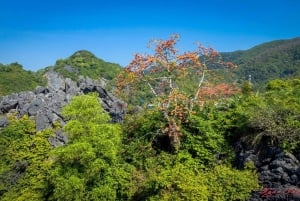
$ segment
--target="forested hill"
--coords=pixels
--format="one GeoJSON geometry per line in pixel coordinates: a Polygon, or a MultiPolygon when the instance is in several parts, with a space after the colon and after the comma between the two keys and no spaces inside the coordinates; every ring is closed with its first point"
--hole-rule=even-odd
{"type": "MultiPolygon", "coordinates": [[[[69,57],[65,59],[61,59],[57,60],[55,65],[52,68],[56,71],[63,75],[65,77],[69,77],[73,79],[74,80],[76,80],[80,75],[89,77],[93,79],[99,79],[100,77],[103,78],[110,80],[114,78],[121,70],[121,66],[117,64],[108,62],[96,57],[95,55],[88,51],[84,50],[81,50],[74,53],[74,54],[69,57]]],[[[46,71],[49,69],[45,69],[46,71]]]]}
{"type": "Polygon", "coordinates": [[[5,64],[0,64],[0,96],[1,96],[17,92],[29,90],[33,90],[36,86],[43,86],[47,83],[36,73],[31,71],[24,70],[22,66],[23,65],[21,65],[17,63],[11,63],[13,64],[3,65],[5,64]]]}
{"type": "Polygon", "coordinates": [[[244,80],[249,78],[249,75],[251,75],[251,80],[256,87],[263,86],[267,81],[278,78],[286,78],[300,76],[300,37],[292,39],[286,40],[278,40],[265,43],[256,46],[248,50],[242,51],[238,51],[221,53],[224,60],[233,62],[239,66],[239,70],[237,72],[239,79],[244,80]]]}

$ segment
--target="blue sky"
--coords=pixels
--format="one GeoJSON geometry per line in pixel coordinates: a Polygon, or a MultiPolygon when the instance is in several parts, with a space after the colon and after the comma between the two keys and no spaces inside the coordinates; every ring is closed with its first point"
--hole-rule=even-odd
{"type": "Polygon", "coordinates": [[[204,45],[212,47],[219,51],[231,51],[248,49],[258,44],[273,40],[300,37],[300,0],[275,0],[271,1],[255,0],[166,0],[137,1],[123,0],[83,0],[0,0],[0,63],[7,64],[13,62],[17,62],[23,65],[25,69],[36,70],[55,64],[55,60],[66,58],[78,50],[86,49],[92,52],[98,57],[110,62],[118,63],[125,66],[129,63],[135,53],[149,52],[147,45],[150,39],[165,39],[174,33],[180,34],[181,38],[178,47],[183,50],[193,50],[196,42],[200,42],[204,45]]]}

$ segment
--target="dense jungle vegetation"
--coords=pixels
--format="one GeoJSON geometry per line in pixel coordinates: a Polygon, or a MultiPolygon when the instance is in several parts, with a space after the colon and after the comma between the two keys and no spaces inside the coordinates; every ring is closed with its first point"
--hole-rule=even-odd
{"type": "Polygon", "coordinates": [[[183,134],[180,147],[175,151],[171,149],[168,138],[159,131],[167,124],[161,112],[156,108],[146,109],[132,115],[128,115],[124,124],[110,124],[108,114],[104,112],[94,94],[75,97],[71,103],[64,108],[63,114],[69,121],[63,129],[69,137],[69,143],[63,147],[52,148],[47,140],[59,127],[36,133],[34,122],[25,116],[20,119],[11,116],[9,126],[1,130],[0,141],[1,150],[0,179],[0,200],[244,200],[250,196],[251,191],[259,189],[259,185],[253,164],[248,164],[241,170],[236,169],[231,146],[232,139],[241,137],[252,146],[259,146],[259,139],[265,135],[269,135],[285,149],[291,152],[299,152],[300,108],[299,96],[300,92],[300,80],[295,79],[286,81],[280,80],[275,80],[269,83],[266,87],[267,92],[263,94],[248,93],[242,94],[207,105],[188,117],[189,121],[180,128],[183,134]]]}

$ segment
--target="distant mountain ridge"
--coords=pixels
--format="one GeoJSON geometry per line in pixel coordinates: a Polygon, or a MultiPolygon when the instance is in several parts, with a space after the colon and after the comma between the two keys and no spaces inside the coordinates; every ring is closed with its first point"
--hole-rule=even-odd
{"type": "Polygon", "coordinates": [[[233,62],[239,66],[239,70],[237,72],[237,76],[242,80],[248,80],[249,76],[251,76],[251,82],[257,86],[262,86],[268,81],[274,79],[281,78],[285,78],[296,77],[300,76],[300,37],[286,40],[278,40],[265,43],[256,46],[247,50],[242,51],[226,52],[221,53],[222,57],[224,61],[229,61],[233,62]]]}

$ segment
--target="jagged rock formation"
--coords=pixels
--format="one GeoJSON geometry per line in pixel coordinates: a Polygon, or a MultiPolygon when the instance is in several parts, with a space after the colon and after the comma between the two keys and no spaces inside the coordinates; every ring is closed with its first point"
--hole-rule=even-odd
{"type": "Polygon", "coordinates": [[[255,192],[252,197],[249,201],[285,200],[289,200],[300,201],[300,165],[299,158],[290,153],[285,153],[282,149],[277,146],[267,145],[261,147],[257,150],[249,149],[251,150],[245,150],[244,146],[239,142],[235,144],[236,156],[236,166],[241,169],[245,162],[250,161],[254,162],[256,168],[259,175],[259,179],[263,187],[262,191],[255,192]]]}
{"type": "MultiPolygon", "coordinates": [[[[14,94],[2,97],[0,97],[0,127],[4,127],[8,124],[8,120],[5,116],[5,114],[15,112],[19,116],[27,115],[36,121],[36,130],[39,131],[51,127],[58,122],[62,125],[66,124],[61,114],[61,108],[70,101],[72,97],[81,94],[85,94],[91,92],[97,92],[102,103],[104,109],[109,112],[113,122],[120,122],[123,120],[125,112],[124,103],[105,90],[105,81],[98,81],[87,78],[80,77],[77,82],[73,81],[68,78],[64,78],[54,71],[48,71],[45,75],[48,81],[47,87],[38,87],[33,91],[28,91],[14,94]]],[[[53,146],[58,146],[67,142],[67,138],[63,135],[62,131],[57,131],[55,138],[48,139],[53,146]]]]}

